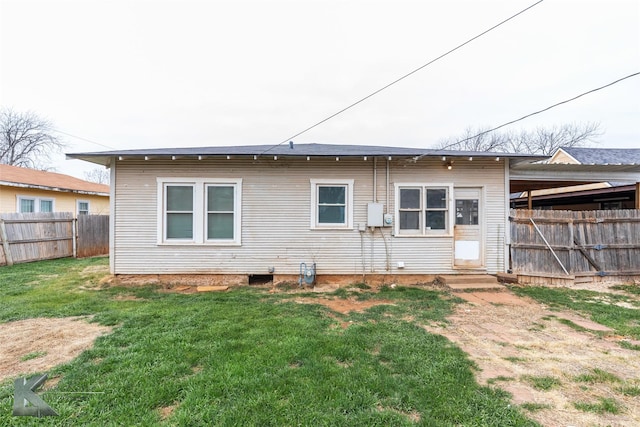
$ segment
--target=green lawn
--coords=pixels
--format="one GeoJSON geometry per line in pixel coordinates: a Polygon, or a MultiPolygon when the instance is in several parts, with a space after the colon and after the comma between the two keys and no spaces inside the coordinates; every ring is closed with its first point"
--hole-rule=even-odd
{"type": "MultiPolygon", "coordinates": [[[[40,395],[61,415],[44,419],[12,416],[13,384],[9,379],[0,385],[0,425],[132,425],[205,426],[213,425],[306,426],[367,426],[416,425],[443,426],[537,426],[510,405],[505,391],[477,385],[473,375],[474,366],[463,352],[443,337],[426,332],[419,324],[429,321],[443,321],[455,302],[436,292],[411,288],[382,289],[380,293],[367,292],[357,297],[393,300],[394,305],[378,305],[361,314],[339,315],[320,305],[299,304],[292,300],[302,294],[270,294],[263,289],[237,288],[224,293],[172,294],[156,292],[152,287],[130,288],[81,289],[95,286],[104,273],[85,273],[108,262],[103,258],[81,260],[63,259],[0,268],[0,323],[32,317],[58,317],[95,314],[94,321],[115,327],[111,334],[98,339],[95,346],[70,363],[48,372],[62,378],[55,388],[40,395]],[[116,295],[134,295],[142,300],[115,300],[116,295]],[[351,321],[349,328],[343,329],[340,323],[351,321]]],[[[341,290],[332,297],[342,298],[360,295],[341,290]]]]}

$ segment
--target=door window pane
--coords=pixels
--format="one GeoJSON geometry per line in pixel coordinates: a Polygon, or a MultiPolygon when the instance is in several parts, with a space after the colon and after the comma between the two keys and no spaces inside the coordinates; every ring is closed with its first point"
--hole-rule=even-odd
{"type": "Polygon", "coordinates": [[[478,199],[471,199],[469,200],[456,200],[456,225],[479,225],[478,203],[478,199]]]}

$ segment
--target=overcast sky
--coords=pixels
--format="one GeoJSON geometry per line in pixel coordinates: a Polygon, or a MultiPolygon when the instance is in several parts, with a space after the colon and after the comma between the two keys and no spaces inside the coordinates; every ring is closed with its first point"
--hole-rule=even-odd
{"type": "MultiPolygon", "coordinates": [[[[193,1],[1,0],[0,104],[19,110],[30,110],[51,120],[59,130],[104,144],[108,147],[63,135],[69,152],[143,148],[230,145],[277,144],[427,62],[530,5],[536,0],[478,1],[333,0],[311,1],[193,1]]],[[[636,0],[546,0],[520,16],[350,110],[294,140],[298,143],[322,143],[424,147],[462,134],[467,127],[496,126],[603,85],[640,70],[640,2],[636,0]]],[[[597,122],[601,124],[600,148],[640,148],[640,77],[635,77],[508,127],[517,130],[570,123],[597,122]]],[[[78,176],[98,166],[76,160],[65,160],[61,154],[54,165],[58,171],[78,176]]]]}

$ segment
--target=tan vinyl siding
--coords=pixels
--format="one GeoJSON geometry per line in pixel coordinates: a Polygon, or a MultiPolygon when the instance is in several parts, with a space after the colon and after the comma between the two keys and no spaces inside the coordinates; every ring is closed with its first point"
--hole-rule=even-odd
{"type": "MultiPolygon", "coordinates": [[[[253,160],[246,158],[228,160],[118,161],[116,166],[115,237],[114,258],[115,274],[203,273],[218,274],[267,274],[271,266],[277,274],[298,274],[300,262],[317,263],[318,274],[361,274],[364,266],[365,272],[386,273],[427,274],[452,272],[453,237],[425,237],[403,238],[392,236],[392,228],[383,228],[386,240],[386,247],[379,230],[360,232],[357,226],[367,221],[367,203],[373,200],[373,160],[323,159],[313,158],[309,161],[289,158],[253,160]],[[242,179],[242,246],[193,245],[158,245],[157,226],[158,218],[157,177],[242,179]],[[353,230],[311,230],[310,180],[323,178],[354,180],[353,230]],[[405,269],[396,269],[397,261],[405,262],[405,269]],[[387,272],[387,252],[391,271],[387,272]]],[[[476,186],[481,182],[485,187],[485,211],[487,223],[485,237],[488,242],[485,248],[487,271],[492,272],[504,269],[503,246],[497,244],[499,232],[504,233],[504,163],[493,160],[456,161],[453,170],[448,171],[439,159],[418,161],[394,160],[390,162],[390,183],[386,182],[386,158],[377,160],[377,201],[386,205],[388,187],[390,207],[386,211],[394,213],[393,182],[450,182],[455,185],[476,186]]]]}
{"type": "Polygon", "coordinates": [[[549,163],[554,163],[575,164],[579,164],[579,162],[575,159],[566,153],[564,150],[561,149],[557,151],[549,161],[549,163]]]}
{"type": "Polygon", "coordinates": [[[75,218],[77,214],[77,201],[89,201],[90,214],[94,214],[109,215],[109,197],[93,195],[79,194],[71,192],[51,191],[20,187],[0,186],[0,213],[8,213],[17,212],[17,203],[18,197],[22,197],[46,199],[54,199],[54,212],[72,212],[75,218]]]}

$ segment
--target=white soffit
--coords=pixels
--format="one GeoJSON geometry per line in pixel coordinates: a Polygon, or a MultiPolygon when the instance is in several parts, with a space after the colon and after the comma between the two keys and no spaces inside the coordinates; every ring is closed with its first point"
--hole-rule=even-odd
{"type": "Polygon", "coordinates": [[[625,182],[640,182],[640,164],[619,164],[595,165],[573,164],[552,164],[530,163],[519,163],[510,166],[510,180],[517,180],[558,181],[583,181],[602,182],[606,181],[625,182]]]}

